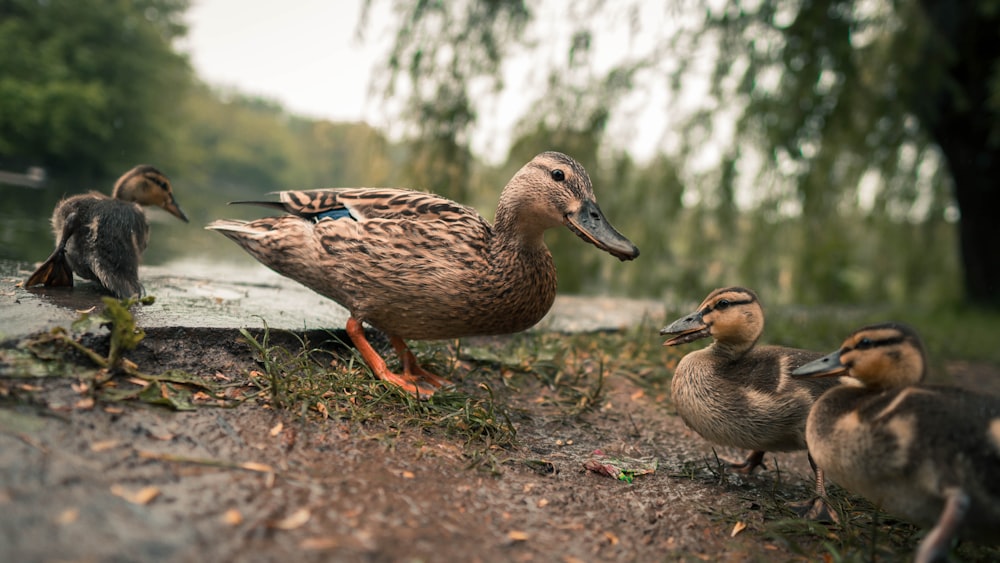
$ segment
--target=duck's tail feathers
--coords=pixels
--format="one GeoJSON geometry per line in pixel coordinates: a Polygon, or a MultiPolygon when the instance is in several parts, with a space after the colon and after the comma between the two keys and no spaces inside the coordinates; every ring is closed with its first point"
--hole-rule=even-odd
{"type": "Polygon", "coordinates": [[[64,248],[57,248],[39,267],[28,279],[22,287],[29,287],[42,284],[46,287],[73,287],[73,272],[65,256],[65,252],[64,248]]]}
{"type": "Polygon", "coordinates": [[[259,233],[261,229],[255,229],[246,221],[238,220],[220,219],[212,222],[206,225],[205,229],[218,231],[223,234],[234,233],[239,233],[251,235],[259,233]]]}

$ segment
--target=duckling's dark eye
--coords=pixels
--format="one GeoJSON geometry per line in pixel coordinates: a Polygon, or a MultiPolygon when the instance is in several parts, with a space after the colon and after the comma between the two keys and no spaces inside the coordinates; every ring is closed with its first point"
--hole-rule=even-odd
{"type": "Polygon", "coordinates": [[[724,299],[719,301],[718,301],[715,306],[716,311],[717,310],[723,310],[729,307],[731,304],[728,300],[724,299]]]}
{"type": "Polygon", "coordinates": [[[551,172],[551,177],[554,181],[561,182],[565,180],[565,173],[560,169],[556,169],[551,172]]]}
{"type": "Polygon", "coordinates": [[[858,341],[855,347],[857,349],[863,350],[872,348],[874,344],[869,338],[865,337],[858,341]]]}

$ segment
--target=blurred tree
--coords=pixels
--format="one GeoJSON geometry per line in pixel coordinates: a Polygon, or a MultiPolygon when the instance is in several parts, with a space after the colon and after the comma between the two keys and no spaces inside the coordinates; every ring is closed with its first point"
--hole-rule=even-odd
{"type": "Polygon", "coordinates": [[[138,161],[157,162],[156,157],[171,149],[170,130],[176,123],[179,112],[176,102],[193,79],[186,58],[173,50],[173,41],[187,33],[182,19],[189,0],[0,0],[0,156],[45,165],[54,176],[68,176],[85,183],[115,175],[138,161]]]}
{"type": "Polygon", "coordinates": [[[740,271],[772,276],[780,287],[796,291],[800,300],[826,301],[928,292],[920,286],[918,271],[940,272],[949,260],[910,247],[913,238],[890,236],[883,226],[857,221],[865,215],[893,223],[892,233],[915,230],[922,237],[948,235],[945,220],[957,219],[947,188],[952,185],[958,212],[966,298],[977,303],[1000,303],[1000,232],[989,223],[1000,193],[993,185],[1000,162],[997,110],[1000,105],[1000,1],[953,2],[949,0],[764,0],[716,2],[705,9],[696,4],[634,1],[625,4],[596,1],[572,3],[557,17],[547,2],[393,0],[395,41],[385,73],[376,86],[390,97],[401,96],[410,110],[401,112],[414,139],[467,151],[481,96],[505,88],[505,62],[515,57],[547,76],[521,125],[511,156],[524,159],[524,148],[560,144],[560,132],[581,133],[587,147],[572,146],[595,174],[594,157],[608,164],[605,129],[636,90],[657,87],[638,79],[659,75],[674,93],[668,104],[690,103],[692,84],[705,76],[710,85],[675,128],[670,150],[682,162],[676,175],[687,183],[681,202],[703,209],[678,216],[701,246],[670,244],[676,257],[712,255],[697,279],[716,279],[716,260],[740,264],[740,271]],[[628,53],[613,64],[596,55],[598,39],[622,19],[626,28],[607,42],[628,53]],[[706,147],[716,147],[721,156],[709,171],[692,171],[706,147]],[[551,39],[567,48],[563,58],[532,57],[540,44],[551,50],[551,39]],[[532,38],[528,31],[542,12],[550,35],[532,38]],[[667,11],[666,25],[646,20],[650,11],[667,11]],[[636,55],[640,35],[653,45],[636,55]],[[893,251],[913,253],[908,257],[885,259],[893,251]],[[781,223],[799,216],[794,228],[781,223]]]}

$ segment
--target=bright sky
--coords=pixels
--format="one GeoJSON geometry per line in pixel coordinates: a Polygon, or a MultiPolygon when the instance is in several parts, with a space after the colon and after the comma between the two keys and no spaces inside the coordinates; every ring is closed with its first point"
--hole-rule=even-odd
{"type": "Polygon", "coordinates": [[[200,77],[214,86],[233,87],[242,92],[277,100],[292,113],[338,121],[356,121],[371,117],[373,107],[367,103],[371,69],[378,58],[377,47],[368,42],[364,43],[354,38],[363,0],[194,0],[187,17],[189,27],[188,40],[183,46],[190,54],[193,65],[200,77]]]}

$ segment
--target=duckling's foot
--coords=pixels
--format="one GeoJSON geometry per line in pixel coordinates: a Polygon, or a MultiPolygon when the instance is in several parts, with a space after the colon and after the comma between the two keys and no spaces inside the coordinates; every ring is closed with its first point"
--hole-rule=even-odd
{"type": "Polygon", "coordinates": [[[434,385],[433,380],[425,376],[429,375],[443,382],[447,381],[430,374],[418,366],[414,357],[400,340],[404,349],[410,355],[402,354],[402,359],[404,366],[404,374],[391,373],[384,360],[373,348],[365,336],[361,322],[353,317],[349,317],[346,327],[348,335],[366,363],[377,378],[399,387],[420,399],[428,399],[442,385],[434,385]]]}
{"type": "Polygon", "coordinates": [[[730,463],[731,469],[735,472],[750,475],[758,467],[767,468],[763,461],[766,451],[752,451],[750,455],[741,463],[730,463]]]}
{"type": "Polygon", "coordinates": [[[799,516],[805,519],[818,522],[833,523],[839,523],[839,517],[837,513],[829,504],[826,499],[817,496],[807,501],[789,503],[789,507],[799,516]]]}
{"type": "Polygon", "coordinates": [[[964,491],[957,489],[950,489],[946,491],[947,499],[942,513],[933,529],[929,532],[921,542],[914,558],[914,563],[927,563],[946,560],[951,542],[964,520],[968,511],[970,503],[970,497],[964,491]]]}
{"type": "Polygon", "coordinates": [[[60,247],[55,250],[47,259],[28,279],[24,284],[24,287],[29,287],[43,283],[45,287],[73,287],[73,273],[66,259],[64,248],[60,247]]]}

